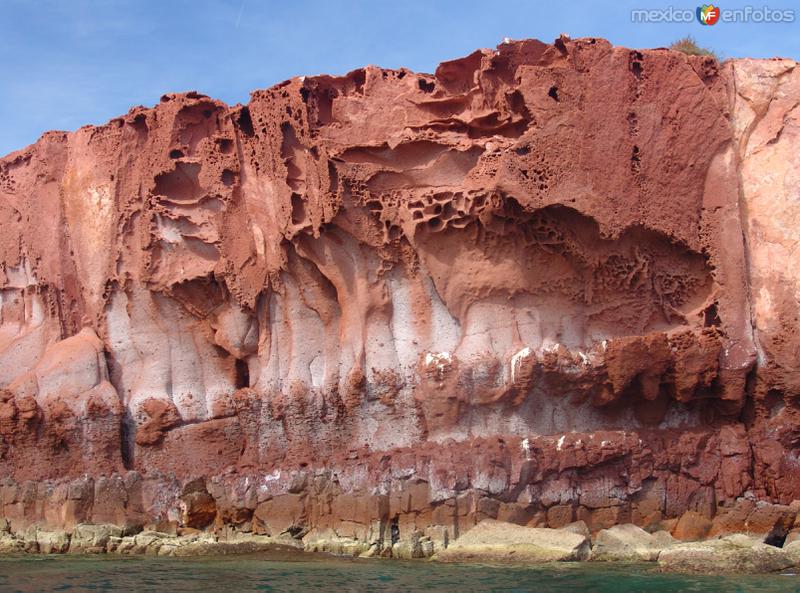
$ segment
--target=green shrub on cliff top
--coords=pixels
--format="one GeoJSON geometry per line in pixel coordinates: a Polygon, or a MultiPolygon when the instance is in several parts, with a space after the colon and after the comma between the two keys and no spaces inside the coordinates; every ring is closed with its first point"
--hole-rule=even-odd
{"type": "Polygon", "coordinates": [[[670,45],[670,49],[682,52],[688,55],[710,56],[719,62],[719,58],[715,52],[707,48],[702,47],[698,45],[692,36],[687,36],[677,40],[670,45]]]}

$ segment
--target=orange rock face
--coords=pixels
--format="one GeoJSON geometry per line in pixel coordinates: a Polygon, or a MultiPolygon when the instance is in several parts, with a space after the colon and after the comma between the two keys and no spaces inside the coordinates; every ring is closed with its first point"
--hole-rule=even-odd
{"type": "Polygon", "coordinates": [[[632,521],[646,526],[686,516],[707,525],[742,496],[783,506],[800,497],[798,319],[797,151],[800,73],[789,60],[716,62],[667,50],[628,50],[599,39],[560,39],[551,45],[528,39],[441,64],[433,75],[368,67],[341,77],[302,77],[253,93],[249,105],[232,107],[196,93],[165,95],[154,109],[139,107],[105,125],[45,134],[36,144],[0,159],[0,507],[14,525],[176,521],[197,529],[212,524],[300,537],[330,529],[359,541],[393,543],[411,533],[447,541],[486,517],[544,527],[584,520],[593,530],[632,521]]]}

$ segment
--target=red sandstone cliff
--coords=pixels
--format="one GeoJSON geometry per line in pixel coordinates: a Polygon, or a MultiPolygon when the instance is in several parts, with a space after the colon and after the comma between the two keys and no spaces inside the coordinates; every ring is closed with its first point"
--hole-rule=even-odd
{"type": "Polygon", "coordinates": [[[45,134],[36,144],[0,159],[0,507],[13,524],[178,520],[202,527],[212,521],[264,533],[336,530],[337,537],[379,542],[417,531],[439,540],[456,537],[481,517],[556,527],[580,517],[595,528],[625,521],[648,525],[693,510],[711,518],[733,505],[748,517],[740,497],[785,504],[800,497],[798,315],[800,309],[798,133],[800,73],[789,60],[716,62],[663,49],[634,51],[598,39],[559,39],[552,46],[533,40],[509,43],[440,65],[434,76],[368,67],[341,77],[304,77],[253,94],[248,106],[231,107],[196,93],[166,95],[155,109],[138,107],[105,125],[45,134]]]}

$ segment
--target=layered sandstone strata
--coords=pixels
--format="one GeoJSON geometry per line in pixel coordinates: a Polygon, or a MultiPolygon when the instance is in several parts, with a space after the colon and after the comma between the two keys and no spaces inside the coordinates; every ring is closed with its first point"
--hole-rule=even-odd
{"type": "Polygon", "coordinates": [[[61,529],[81,523],[168,524],[304,538],[307,547],[353,546],[383,553],[404,542],[432,541],[442,547],[484,518],[555,528],[580,518],[594,530],[628,522],[653,527],[691,512],[736,530],[766,507],[790,530],[784,506],[800,496],[798,318],[798,112],[800,73],[789,59],[716,61],[665,50],[628,50],[599,39],[561,39],[550,45],[532,40],[508,43],[439,65],[434,75],[367,67],[341,77],[300,77],[253,94],[249,105],[231,107],[197,93],[166,95],[154,109],[139,107],[105,125],[45,134],[36,144],[0,159],[0,508],[16,530],[35,524],[61,529]]]}

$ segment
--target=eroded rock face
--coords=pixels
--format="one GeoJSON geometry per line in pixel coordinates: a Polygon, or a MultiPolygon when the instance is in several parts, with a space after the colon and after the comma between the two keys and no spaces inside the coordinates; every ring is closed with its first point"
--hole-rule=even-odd
{"type": "Polygon", "coordinates": [[[249,105],[232,107],[196,93],[166,95],[155,109],[137,108],[103,126],[45,134],[36,144],[0,159],[0,463],[2,512],[18,529],[33,522],[62,528],[84,523],[140,524],[161,522],[306,537],[379,553],[402,544],[403,554],[430,553],[486,518],[552,529],[581,519],[594,531],[627,522],[648,526],[693,512],[709,520],[743,496],[784,505],[800,497],[797,332],[800,279],[797,274],[797,70],[788,60],[715,62],[666,50],[627,50],[598,39],[560,39],[551,45],[528,39],[441,64],[434,75],[367,67],[342,77],[301,77],[253,94],[249,105]]]}

